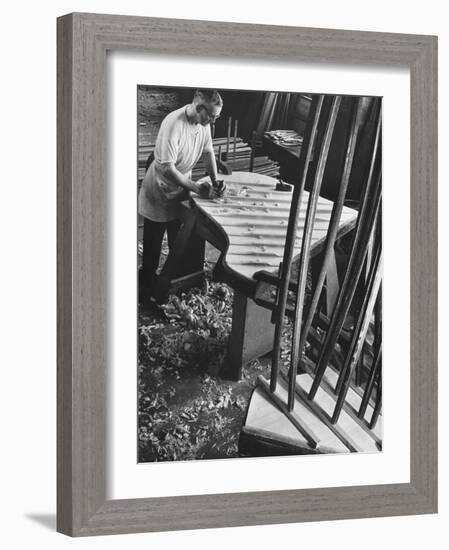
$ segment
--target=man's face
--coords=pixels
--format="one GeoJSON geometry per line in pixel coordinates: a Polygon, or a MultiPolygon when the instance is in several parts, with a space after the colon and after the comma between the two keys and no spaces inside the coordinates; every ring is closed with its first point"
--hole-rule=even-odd
{"type": "Polygon", "coordinates": [[[199,115],[199,123],[204,126],[209,125],[207,124],[214,123],[218,119],[221,113],[222,107],[217,105],[213,105],[206,103],[199,103],[196,108],[199,115]]]}

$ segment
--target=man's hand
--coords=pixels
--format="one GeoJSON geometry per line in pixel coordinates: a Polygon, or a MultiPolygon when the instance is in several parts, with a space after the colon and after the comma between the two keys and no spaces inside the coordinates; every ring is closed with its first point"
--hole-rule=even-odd
{"type": "Polygon", "coordinates": [[[225,180],[221,179],[220,180],[216,180],[213,182],[213,186],[214,188],[217,192],[219,196],[223,196],[225,192],[226,188],[225,180]]]}
{"type": "Polygon", "coordinates": [[[197,183],[197,191],[196,191],[198,195],[203,198],[211,198],[213,195],[213,188],[212,184],[208,181],[202,181],[204,182],[197,183]]]}
{"type": "Polygon", "coordinates": [[[195,184],[197,189],[194,191],[203,198],[210,199],[218,198],[222,197],[226,188],[223,180],[218,181],[214,184],[207,180],[195,184]]]}

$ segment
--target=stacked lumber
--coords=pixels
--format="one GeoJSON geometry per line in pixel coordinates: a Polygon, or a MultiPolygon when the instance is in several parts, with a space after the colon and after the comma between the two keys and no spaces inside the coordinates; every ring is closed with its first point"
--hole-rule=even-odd
{"type": "Polygon", "coordinates": [[[265,132],[265,137],[271,139],[274,143],[285,146],[301,146],[303,142],[303,136],[299,135],[295,130],[274,130],[265,132]]]}
{"type": "MultiPolygon", "coordinates": [[[[140,145],[138,151],[138,178],[140,182],[145,174],[145,168],[148,157],[150,153],[154,152],[155,144],[151,144],[149,145],[140,145]]],[[[202,178],[206,173],[206,168],[203,160],[201,158],[192,171],[192,176],[194,180],[202,178]]],[[[216,158],[218,159],[226,145],[226,138],[214,138],[213,141],[214,150],[216,158]]],[[[245,146],[240,138],[237,138],[235,146],[241,148],[245,146]]],[[[247,148],[251,151],[250,147],[247,148]]]]}
{"type": "MultiPolygon", "coordinates": [[[[232,171],[251,171],[251,165],[252,147],[241,138],[235,136],[229,143],[226,137],[213,139],[213,143],[215,156],[227,164],[232,171]]],[[[252,164],[252,171],[261,174],[276,178],[279,176],[279,164],[273,161],[266,156],[254,156],[252,164]]],[[[138,149],[138,179],[140,183],[145,174],[145,168],[148,157],[154,150],[155,144],[148,145],[140,145],[138,149]]],[[[206,167],[202,158],[192,170],[192,177],[195,181],[206,175],[206,167]]]]}
{"type": "Polygon", "coordinates": [[[275,178],[279,178],[279,165],[266,156],[254,157],[253,162],[252,171],[251,169],[251,157],[249,156],[245,158],[233,158],[231,154],[228,160],[224,162],[234,171],[251,171],[269,176],[275,178]]]}
{"type": "MultiPolygon", "coordinates": [[[[213,144],[215,156],[218,159],[225,160],[224,157],[223,150],[225,153],[226,147],[227,138],[213,138],[213,144]]],[[[194,168],[192,172],[192,177],[195,181],[203,177],[206,173],[206,168],[203,159],[200,159],[196,166],[194,168]]],[[[242,154],[243,149],[245,149],[246,145],[241,138],[235,138],[235,148],[241,152],[238,154],[242,154]]],[[[247,147],[250,153],[252,148],[247,147]]]]}
{"type": "Polygon", "coordinates": [[[253,136],[251,144],[246,143],[236,136],[236,132],[234,132],[234,137],[221,138],[223,143],[222,148],[224,149],[221,156],[221,160],[226,163],[229,168],[233,171],[251,171],[257,173],[266,175],[275,178],[279,178],[279,164],[273,161],[267,156],[256,156],[257,146],[255,134],[253,136]]]}
{"type": "Polygon", "coordinates": [[[141,182],[145,175],[146,169],[145,169],[148,157],[149,157],[150,153],[154,152],[155,145],[153,144],[148,145],[138,145],[138,181],[141,182]]]}

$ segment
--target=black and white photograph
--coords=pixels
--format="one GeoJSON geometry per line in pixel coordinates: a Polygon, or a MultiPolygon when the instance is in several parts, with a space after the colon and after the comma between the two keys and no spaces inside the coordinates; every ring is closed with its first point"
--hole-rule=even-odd
{"type": "Polygon", "coordinates": [[[240,90],[139,86],[137,90],[138,150],[137,206],[138,348],[138,461],[144,462],[341,453],[376,453],[382,451],[382,233],[381,229],[382,101],[380,97],[240,90]]]}

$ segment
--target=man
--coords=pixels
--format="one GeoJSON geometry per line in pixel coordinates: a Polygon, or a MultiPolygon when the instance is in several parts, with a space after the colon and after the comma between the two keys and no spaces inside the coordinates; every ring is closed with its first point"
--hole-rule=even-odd
{"type": "Polygon", "coordinates": [[[170,113],[162,122],[157,138],[154,153],[154,158],[144,178],[138,199],[138,211],[144,218],[143,247],[143,260],[139,283],[139,295],[141,302],[153,299],[160,300],[163,296],[156,296],[157,271],[164,234],[167,230],[169,249],[173,244],[180,226],[180,201],[186,199],[192,191],[207,199],[218,194],[216,190],[217,169],[213,147],[210,126],[220,115],[223,103],[221,96],[216,90],[201,89],[195,92],[192,103],[184,106],[170,113]],[[199,184],[191,180],[191,171],[203,154],[210,181],[199,184]]]}

